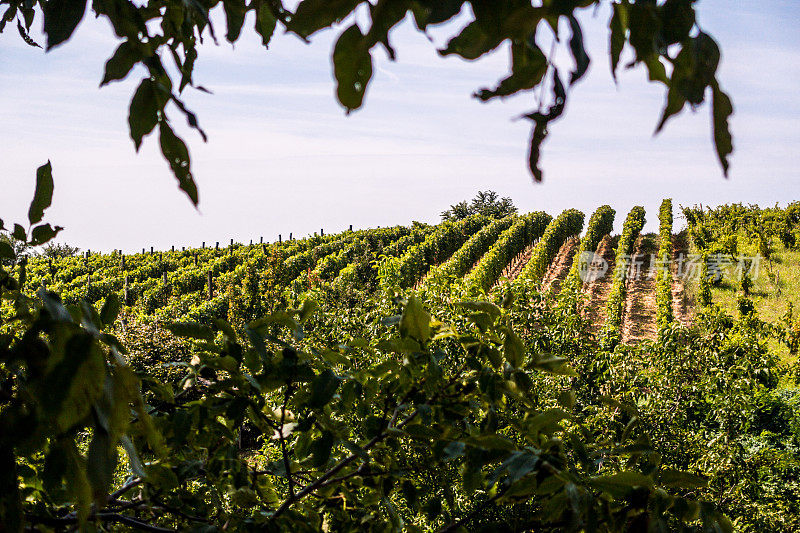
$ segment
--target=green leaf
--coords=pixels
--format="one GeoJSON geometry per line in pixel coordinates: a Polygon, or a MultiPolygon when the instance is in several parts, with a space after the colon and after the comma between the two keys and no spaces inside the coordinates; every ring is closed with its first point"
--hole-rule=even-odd
{"type": "Polygon", "coordinates": [[[486,30],[478,21],[473,21],[462,30],[460,34],[450,40],[444,49],[439,51],[440,55],[445,56],[455,54],[460,56],[468,60],[474,60],[491,51],[498,47],[503,40],[505,36],[489,34],[486,30]]]}
{"type": "Polygon", "coordinates": [[[590,478],[589,483],[600,490],[607,492],[616,498],[621,498],[628,494],[633,487],[645,487],[649,488],[653,486],[653,481],[650,477],[634,471],[627,471],[605,476],[598,476],[590,478]]]}
{"type": "Polygon", "coordinates": [[[541,82],[547,70],[547,59],[533,38],[520,43],[514,41],[511,46],[512,62],[512,74],[501,81],[495,90],[481,89],[474,95],[482,101],[487,101],[493,98],[507,96],[522,90],[533,88],[541,82]]]}
{"type": "Polygon", "coordinates": [[[136,91],[130,103],[128,120],[129,124],[130,135],[138,152],[141,145],[143,137],[148,134],[154,129],[158,122],[158,117],[159,113],[162,108],[159,104],[156,92],[155,82],[149,78],[145,78],[141,82],[136,91]]]}
{"type": "Polygon", "coordinates": [[[334,442],[333,434],[328,431],[323,431],[321,436],[313,441],[310,448],[311,452],[311,462],[313,466],[318,468],[324,466],[329,460],[331,455],[334,442]]]}
{"type": "Polygon", "coordinates": [[[13,238],[19,241],[25,242],[27,239],[27,233],[24,227],[19,224],[14,223],[14,229],[12,233],[13,238]]]}
{"type": "Polygon", "coordinates": [[[53,420],[61,432],[66,431],[83,419],[89,412],[93,405],[102,394],[106,373],[106,367],[103,355],[91,336],[85,333],[75,335],[66,342],[63,358],[45,378],[42,387],[46,394],[42,394],[42,404],[47,417],[53,420]]]}
{"type": "Polygon", "coordinates": [[[572,13],[568,17],[572,34],[569,42],[569,46],[577,68],[571,73],[569,85],[572,85],[583,77],[587,71],[590,64],[590,59],[584,47],[582,30],[576,17],[572,13]]]}
{"type": "Polygon", "coordinates": [[[346,108],[347,112],[361,107],[366,90],[372,76],[372,60],[368,43],[357,25],[353,24],[341,33],[336,43],[333,54],[334,75],[337,81],[337,97],[340,103],[346,108]]]}
{"type": "Polygon", "coordinates": [[[95,428],[94,435],[90,443],[87,455],[87,476],[92,489],[93,496],[95,501],[100,502],[104,501],[113,480],[114,471],[117,465],[118,457],[116,443],[112,441],[108,433],[99,428],[95,428]]]}
{"type": "Polygon", "coordinates": [[[0,241],[0,258],[4,258],[13,259],[16,257],[14,250],[11,245],[4,241],[0,241]]]}
{"type": "Polygon", "coordinates": [[[678,488],[694,488],[703,487],[708,484],[708,480],[702,477],[692,474],[672,469],[666,469],[661,472],[659,479],[659,484],[669,487],[678,488]]]}
{"type": "Polygon", "coordinates": [[[303,0],[299,4],[288,25],[288,29],[296,33],[304,39],[319,30],[328,27],[349,15],[363,0],[303,0]]]}
{"type": "Polygon", "coordinates": [[[169,164],[174,174],[178,181],[180,189],[184,191],[189,197],[195,206],[198,202],[198,191],[191,172],[190,159],[188,149],[183,141],[175,135],[172,129],[166,122],[162,121],[160,125],[160,143],[162,154],[169,164]]]}
{"type": "Polygon", "coordinates": [[[208,327],[199,323],[189,322],[173,322],[165,325],[166,329],[178,337],[191,338],[202,340],[212,341],[214,338],[214,332],[208,327]]]}
{"type": "Polygon", "coordinates": [[[627,27],[627,7],[625,4],[613,3],[613,11],[610,23],[610,49],[611,71],[616,82],[616,73],[621,53],[623,49],[626,39],[625,35],[627,27]]]}
{"type": "Polygon", "coordinates": [[[505,333],[504,346],[504,354],[506,361],[514,368],[520,368],[524,362],[525,356],[525,350],[522,342],[516,334],[511,329],[507,329],[505,333]]]}
{"type": "Polygon", "coordinates": [[[276,28],[277,21],[269,7],[268,3],[263,2],[256,13],[255,30],[261,36],[263,46],[268,47],[268,46],[276,28]]]}
{"type": "Polygon", "coordinates": [[[490,302],[484,301],[461,301],[456,303],[457,305],[464,308],[488,314],[493,320],[500,316],[501,312],[500,308],[490,302]]]}
{"type": "Polygon", "coordinates": [[[59,232],[63,230],[63,227],[57,226],[54,229],[49,223],[34,227],[31,233],[31,239],[29,244],[36,246],[46,243],[54,238],[59,232]]]}
{"type": "Polygon", "coordinates": [[[564,358],[552,356],[538,359],[533,363],[533,367],[539,370],[553,374],[577,377],[577,373],[572,368],[567,365],[568,360],[564,358]]]}
{"type": "Polygon", "coordinates": [[[725,175],[728,175],[729,164],[728,157],[733,151],[733,145],[732,136],[730,132],[728,120],[734,112],[732,103],[728,95],[722,90],[716,81],[713,85],[712,115],[713,113],[713,128],[715,147],[725,175]]]}
{"type": "Polygon", "coordinates": [[[41,221],[43,217],[45,209],[51,205],[54,186],[52,175],[52,168],[49,159],[46,163],[38,168],[36,174],[36,186],[34,196],[29,208],[28,217],[31,225],[35,224],[41,221]]]}
{"type": "Polygon", "coordinates": [[[223,0],[223,6],[226,18],[227,29],[226,38],[231,43],[235,42],[239,37],[245,18],[247,7],[244,0],[223,0]]]}
{"type": "Polygon", "coordinates": [[[399,327],[401,336],[406,337],[410,337],[420,342],[424,343],[430,339],[430,315],[423,307],[417,296],[411,296],[403,311],[399,327]]]}
{"type": "Polygon", "coordinates": [[[86,9],[87,0],[51,0],[43,2],[42,6],[44,17],[44,32],[47,36],[47,51],[69,39],[82,18],[86,9]]]}
{"type": "Polygon", "coordinates": [[[121,301],[117,294],[112,292],[106,298],[100,312],[100,319],[104,325],[109,326],[113,324],[117,317],[122,305],[121,301]]]}
{"type": "Polygon", "coordinates": [[[343,380],[335,375],[330,369],[326,369],[318,375],[310,385],[311,391],[311,396],[306,405],[313,409],[321,408],[328,404],[333,397],[340,384],[343,380]]]}
{"type": "Polygon", "coordinates": [[[105,74],[99,86],[103,86],[115,80],[122,80],[128,75],[136,63],[144,57],[138,46],[126,40],[118,47],[112,56],[105,64],[105,74]]]}

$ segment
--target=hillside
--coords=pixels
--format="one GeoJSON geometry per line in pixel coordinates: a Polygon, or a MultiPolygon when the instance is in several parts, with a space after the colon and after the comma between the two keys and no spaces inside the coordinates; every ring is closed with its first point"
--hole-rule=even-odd
{"type": "MultiPolygon", "coordinates": [[[[784,210],[737,209],[737,240],[731,241],[731,206],[715,210],[684,209],[689,231],[674,234],[672,201],[665,199],[658,214],[659,233],[643,234],[646,212],[638,206],[625,215],[620,235],[611,235],[616,211],[603,205],[588,217],[573,208],[554,216],[541,212],[495,218],[478,215],[438,224],[359,230],[282,242],[131,254],[95,254],[59,259],[35,258],[13,265],[23,291],[5,289],[0,326],[3,339],[16,339],[15,324],[41,309],[37,333],[8,343],[5,383],[13,383],[14,347],[48,331],[65,355],[49,368],[31,367],[34,386],[60,392],[38,408],[56,423],[46,457],[61,453],[66,434],[77,440],[74,457],[107,477],[88,481],[131,494],[108,504],[110,511],[172,532],[222,516],[236,526],[318,531],[323,519],[335,523],[351,511],[340,503],[355,501],[366,512],[362,522],[379,530],[439,530],[457,526],[492,529],[493,520],[517,522],[520,530],[560,529],[565,522],[584,530],[600,519],[611,530],[636,530],[642,519],[668,530],[712,524],[718,531],[792,531],[798,528],[796,475],[800,470],[800,401],[795,370],[800,321],[780,309],[795,297],[798,226],[792,206],[784,210]],[[770,262],[748,282],[710,276],[716,261],[752,249],[769,252],[770,262]],[[131,411],[134,415],[122,445],[109,444],[107,433],[131,411]],[[160,494],[192,507],[194,514],[170,513],[160,494]],[[290,510],[302,505],[321,519],[311,527],[290,510]],[[115,418],[108,418],[109,393],[126,395],[115,418]],[[60,373],[74,364],[79,377],[65,387],[60,373]],[[88,338],[104,348],[81,352],[88,338]],[[78,430],[90,419],[101,425],[92,430],[78,430]]],[[[31,454],[28,470],[63,477],[70,471],[52,472],[54,459],[31,454]]],[[[14,418],[8,435],[23,435],[24,418],[14,418]]],[[[76,520],[69,516],[53,518],[59,524],[76,520]]]]}

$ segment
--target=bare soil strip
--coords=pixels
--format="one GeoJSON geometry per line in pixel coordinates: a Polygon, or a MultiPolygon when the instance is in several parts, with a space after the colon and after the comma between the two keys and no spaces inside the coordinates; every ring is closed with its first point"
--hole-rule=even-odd
{"type": "Polygon", "coordinates": [[[576,237],[572,237],[563,244],[544,276],[542,286],[544,291],[551,291],[556,295],[560,290],[561,284],[568,274],[572,266],[573,260],[579,246],[579,239],[576,237]]]}
{"type": "Polygon", "coordinates": [[[686,258],[688,253],[688,239],[685,232],[677,235],[673,235],[673,261],[671,267],[671,271],[673,279],[672,286],[672,302],[674,319],[684,326],[689,327],[693,321],[693,317],[694,299],[687,293],[685,285],[686,280],[682,276],[685,269],[686,258]]]}
{"type": "Polygon", "coordinates": [[[615,240],[606,234],[599,244],[595,254],[596,259],[592,265],[605,268],[605,272],[599,271],[594,275],[590,275],[590,279],[584,281],[583,291],[587,296],[587,300],[582,310],[583,317],[591,322],[589,328],[592,333],[599,332],[605,321],[605,309],[613,280],[613,273],[615,266],[615,240]]]}
{"type": "Polygon", "coordinates": [[[495,287],[500,284],[500,280],[504,278],[510,281],[518,277],[532,256],[532,252],[536,242],[534,242],[525,248],[522,252],[512,259],[508,266],[502,272],[499,279],[495,283],[495,287]]]}
{"type": "Polygon", "coordinates": [[[646,339],[655,341],[657,333],[656,311],[657,307],[655,271],[650,271],[651,262],[658,250],[657,237],[652,234],[638,237],[628,273],[627,292],[621,332],[622,342],[630,344],[636,344],[646,339]]]}

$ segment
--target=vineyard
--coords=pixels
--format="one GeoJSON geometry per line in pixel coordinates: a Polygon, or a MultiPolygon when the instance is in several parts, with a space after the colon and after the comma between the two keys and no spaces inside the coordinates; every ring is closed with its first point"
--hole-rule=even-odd
{"type": "Polygon", "coordinates": [[[790,274],[800,267],[800,204],[765,209],[739,205],[675,209],[668,198],[653,215],[636,206],[623,216],[621,235],[612,235],[616,211],[604,205],[588,216],[577,210],[492,217],[478,214],[447,222],[350,231],[268,243],[162,251],[5,259],[2,316],[4,395],[26,390],[57,391],[38,403],[20,400],[2,409],[2,450],[17,450],[0,467],[16,473],[1,480],[16,503],[3,506],[4,519],[59,529],[92,522],[99,528],[214,531],[227,529],[356,530],[493,530],[619,530],[792,531],[800,528],[800,396],[796,384],[800,321],[794,315],[800,287],[790,274]],[[40,365],[17,355],[44,334],[66,355],[40,365]],[[642,233],[649,216],[658,217],[658,234],[642,233]],[[37,334],[23,334],[24,320],[30,320],[37,334]],[[28,505],[39,497],[46,509],[28,505]]]}

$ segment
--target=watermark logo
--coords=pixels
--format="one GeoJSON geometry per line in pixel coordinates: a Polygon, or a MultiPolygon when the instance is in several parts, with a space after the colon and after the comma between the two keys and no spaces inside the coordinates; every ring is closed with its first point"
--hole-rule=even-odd
{"type": "MultiPolygon", "coordinates": [[[[583,252],[578,259],[580,279],[586,283],[603,279],[610,275],[612,279],[655,279],[659,271],[666,273],[672,272],[674,277],[685,282],[699,280],[703,270],[703,257],[698,254],[678,254],[675,258],[659,257],[655,254],[647,255],[622,255],[611,271],[609,262],[601,256],[592,252],[583,252]]],[[[759,275],[762,256],[733,256],[725,254],[710,254],[706,260],[708,278],[715,282],[725,278],[741,282],[745,275],[755,282],[759,275]]]]}

